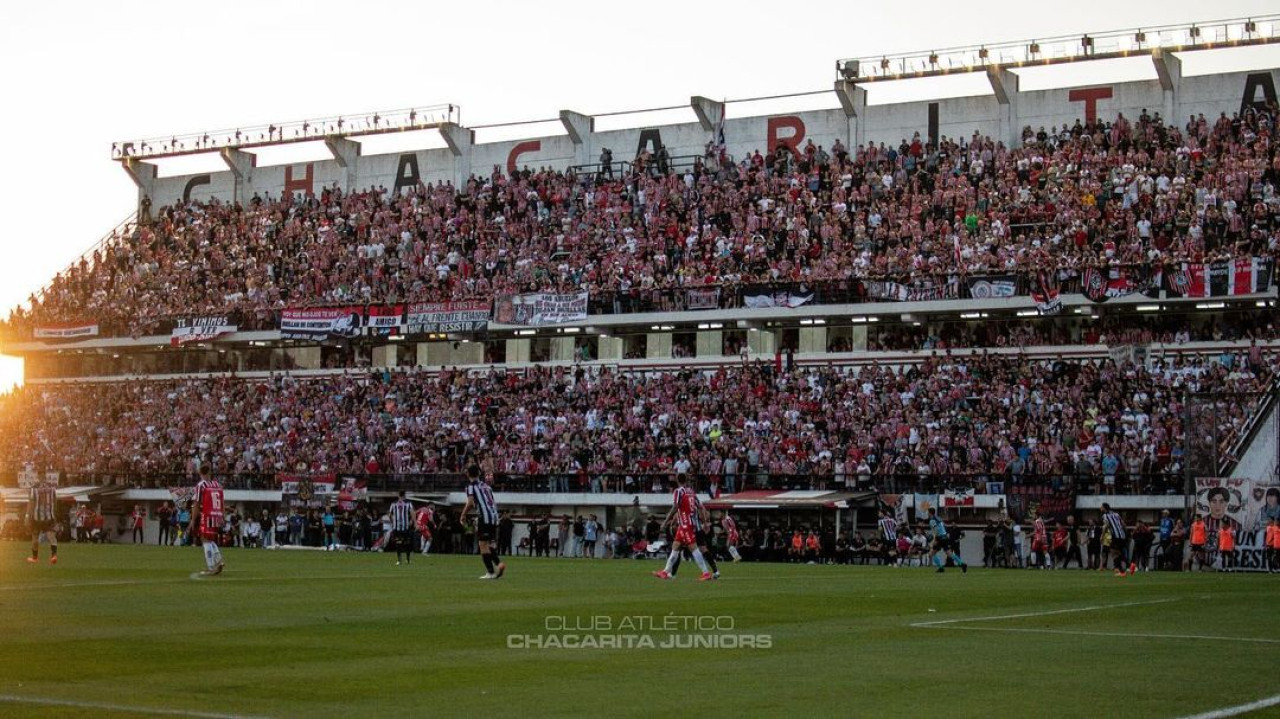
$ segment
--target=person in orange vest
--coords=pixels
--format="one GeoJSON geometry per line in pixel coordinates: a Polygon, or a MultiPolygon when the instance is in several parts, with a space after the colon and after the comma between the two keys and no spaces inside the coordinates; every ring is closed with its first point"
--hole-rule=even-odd
{"type": "Polygon", "coordinates": [[[1275,573],[1280,572],[1280,519],[1273,518],[1266,529],[1266,543],[1268,559],[1268,567],[1270,572],[1275,573]]]}
{"type": "Polygon", "coordinates": [[[1235,541],[1234,531],[1230,524],[1224,524],[1220,530],[1218,536],[1218,550],[1222,558],[1222,567],[1223,571],[1230,572],[1234,570],[1236,562],[1235,541]]]}
{"type": "Polygon", "coordinates": [[[1197,559],[1202,569],[1205,563],[1206,527],[1203,514],[1197,514],[1192,524],[1190,535],[1191,555],[1188,561],[1187,568],[1194,569],[1197,559]]]}
{"type": "Polygon", "coordinates": [[[820,542],[818,536],[814,531],[810,531],[806,539],[806,557],[808,561],[812,563],[818,560],[820,552],[820,542]]]}

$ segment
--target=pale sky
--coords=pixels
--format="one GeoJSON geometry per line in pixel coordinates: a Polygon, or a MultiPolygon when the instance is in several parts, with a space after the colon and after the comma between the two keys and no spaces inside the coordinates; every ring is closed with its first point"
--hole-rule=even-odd
{"type": "MultiPolygon", "coordinates": [[[[1110,3],[1103,14],[1063,2],[1033,9],[1028,3],[991,1],[888,3],[836,2],[545,2],[476,0],[458,3],[241,0],[201,3],[130,0],[96,3],[43,0],[31,3],[5,3],[0,13],[0,88],[9,109],[0,119],[10,170],[0,175],[0,200],[12,254],[0,267],[0,310],[6,315],[134,210],[137,189],[109,155],[113,141],[450,102],[461,105],[463,125],[555,117],[562,108],[589,113],[683,104],[692,95],[728,99],[831,88],[837,58],[1276,13],[1276,0],[1206,3],[1177,1],[1110,3]]],[[[1277,65],[1277,48],[1243,51],[1226,67],[1277,65]]],[[[1156,76],[1149,64],[1131,62],[1103,81],[1156,76]]],[[[0,362],[0,389],[12,386],[14,362],[0,362]]],[[[1199,68],[1188,58],[1187,75],[1216,69],[1211,60],[1199,68]]]]}

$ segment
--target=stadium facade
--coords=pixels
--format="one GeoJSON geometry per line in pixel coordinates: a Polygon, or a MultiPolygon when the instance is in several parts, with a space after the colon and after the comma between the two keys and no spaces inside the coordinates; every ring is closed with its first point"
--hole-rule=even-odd
{"type": "MultiPolygon", "coordinates": [[[[918,365],[941,352],[880,350],[874,335],[890,326],[933,333],[945,326],[1044,319],[1078,335],[1091,324],[1115,318],[1134,324],[1171,313],[1202,326],[1241,313],[1275,313],[1274,258],[1259,254],[1183,270],[1183,284],[1171,283],[1168,267],[1112,268],[1047,282],[1029,270],[951,274],[942,278],[850,278],[842,283],[790,281],[730,288],[694,285],[631,297],[533,293],[454,302],[353,302],[337,306],[303,302],[248,321],[231,313],[197,311],[165,318],[142,335],[86,317],[9,332],[3,351],[25,358],[29,385],[230,376],[259,381],[285,370],[300,378],[346,373],[351,367],[329,368],[328,356],[353,352],[363,367],[523,371],[533,365],[665,373],[684,369],[711,370],[759,361],[784,366],[918,365]]],[[[734,116],[734,103],[691,97],[695,122],[598,131],[592,116],[566,109],[557,117],[563,132],[500,142],[478,142],[455,105],[117,143],[112,154],[139,187],[137,212],[99,251],[152,221],[161,208],[197,203],[247,204],[256,198],[313,197],[334,189],[350,193],[383,186],[394,193],[424,185],[463,187],[472,179],[536,168],[588,177],[625,176],[643,161],[675,174],[778,151],[803,158],[810,143],[830,152],[837,141],[854,154],[866,146],[990,137],[1010,148],[1022,146],[1026,131],[1156,115],[1175,128],[1203,114],[1210,122],[1276,106],[1280,68],[1184,77],[1180,53],[1279,41],[1249,20],[1212,29],[1170,28],[1166,42],[1100,52],[1095,40],[1048,57],[1048,46],[1004,59],[983,48],[938,55],[840,61],[831,93],[839,108],[747,117],[734,116]],[[1158,79],[1020,91],[1019,68],[1069,62],[1085,67],[1096,60],[1149,55],[1158,79]],[[877,82],[958,73],[981,72],[990,80],[990,95],[871,105],[877,82]],[[412,131],[438,131],[445,148],[363,155],[361,138],[412,131]],[[323,141],[333,158],[297,164],[257,166],[257,147],[323,141]],[[216,153],[227,164],[224,171],[162,178],[157,163],[171,156],[216,153]],[[958,66],[953,59],[971,51],[976,59],[958,66]]],[[[1248,350],[1244,339],[1120,346],[1078,343],[952,350],[958,356],[992,351],[1036,360],[1125,358],[1138,363],[1174,358],[1216,359],[1248,350]]],[[[1229,443],[1216,435],[1198,478],[1229,474],[1242,465],[1255,481],[1275,480],[1274,384],[1229,443]]],[[[616,516],[639,494],[645,506],[662,507],[667,497],[642,491],[572,494],[540,490],[500,495],[505,507],[616,516]]],[[[874,504],[874,493],[815,491],[808,495],[777,486],[777,493],[741,497],[741,508],[841,510],[845,519],[874,504]]],[[[62,492],[82,498],[109,496],[120,506],[169,498],[164,479],[115,480],[118,489],[80,484],[62,492]]],[[[1115,506],[1152,515],[1162,509],[1186,509],[1195,492],[1116,498],[1115,506]]],[[[277,488],[231,490],[230,501],[253,503],[279,500],[277,488]]],[[[419,485],[423,495],[460,505],[447,483],[419,485]]],[[[1005,495],[979,493],[971,506],[993,512],[1005,509],[1005,495]]],[[[1074,499],[1081,510],[1094,508],[1095,496],[1074,499]]],[[[1261,342],[1273,354],[1280,341],[1261,342]]]]}

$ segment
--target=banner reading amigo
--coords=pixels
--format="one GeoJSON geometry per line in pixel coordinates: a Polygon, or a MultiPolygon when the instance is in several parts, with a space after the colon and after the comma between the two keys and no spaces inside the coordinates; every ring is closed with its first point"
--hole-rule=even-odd
{"type": "Polygon", "coordinates": [[[463,301],[457,302],[419,303],[410,304],[408,309],[407,330],[408,334],[422,334],[483,331],[487,328],[490,312],[490,304],[485,301],[463,301]]]}
{"type": "Polygon", "coordinates": [[[520,325],[543,325],[585,320],[587,316],[588,304],[588,292],[582,292],[574,294],[535,293],[516,295],[501,295],[496,299],[494,311],[494,320],[498,323],[520,325]]]}

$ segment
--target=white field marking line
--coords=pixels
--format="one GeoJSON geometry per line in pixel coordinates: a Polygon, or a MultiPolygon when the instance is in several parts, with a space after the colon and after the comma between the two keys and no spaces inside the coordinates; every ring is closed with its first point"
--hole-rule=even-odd
{"type": "Polygon", "coordinates": [[[1176,597],[1167,599],[1099,605],[1076,608],[993,616],[954,619],[912,623],[907,626],[914,627],[931,627],[952,624],[1035,617],[1096,611],[1115,608],[1160,604],[1177,601],[1176,597]]]}
{"type": "Polygon", "coordinates": [[[1187,716],[1179,719],[1222,719],[1274,706],[1280,704],[1280,694],[1250,703],[1187,716]]]}
{"type": "Polygon", "coordinates": [[[993,627],[957,626],[935,626],[926,628],[958,630],[1000,632],[1013,633],[1030,633],[1106,637],[1119,637],[1161,639],[1206,640],[1227,641],[1251,643],[1280,644],[1280,639],[1260,638],[1249,638],[1207,635],[1159,634],[1147,633],[1107,632],[1077,630],[1063,630],[1024,628],[993,627]]]}
{"type": "Polygon", "coordinates": [[[12,695],[0,695],[0,703],[71,707],[85,709],[95,709],[128,713],[165,716],[190,717],[198,719],[253,719],[248,715],[242,715],[171,709],[153,708],[138,706],[130,706],[105,703],[87,702],[12,695]]]}
{"type": "MultiPolygon", "coordinates": [[[[54,584],[32,584],[0,585],[0,591],[22,591],[67,588],[155,585],[186,583],[194,579],[190,575],[181,579],[125,580],[111,580],[58,583],[54,584]]],[[[283,581],[310,581],[360,579],[384,579],[407,578],[415,575],[401,574],[392,574],[291,576],[264,576],[240,577],[223,575],[216,578],[210,577],[201,577],[198,581],[225,582],[283,581]]]]}

